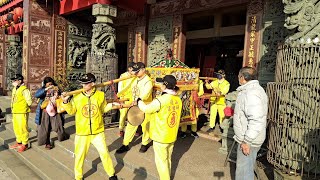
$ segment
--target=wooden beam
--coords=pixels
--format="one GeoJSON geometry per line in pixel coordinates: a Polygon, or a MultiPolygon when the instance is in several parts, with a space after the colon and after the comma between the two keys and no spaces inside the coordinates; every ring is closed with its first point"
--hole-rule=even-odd
{"type": "Polygon", "coordinates": [[[235,26],[223,27],[220,28],[220,32],[216,34],[215,29],[216,28],[202,29],[204,30],[187,31],[186,36],[186,37],[188,40],[193,39],[200,39],[207,38],[220,37],[231,36],[240,35],[244,35],[245,33],[245,25],[239,25],[235,26]]]}
{"type": "Polygon", "coordinates": [[[59,13],[60,15],[65,14],[70,14],[70,13],[78,11],[89,8],[94,4],[98,4],[96,3],[103,4],[111,4],[112,0],[61,0],[60,3],[59,13]]]}

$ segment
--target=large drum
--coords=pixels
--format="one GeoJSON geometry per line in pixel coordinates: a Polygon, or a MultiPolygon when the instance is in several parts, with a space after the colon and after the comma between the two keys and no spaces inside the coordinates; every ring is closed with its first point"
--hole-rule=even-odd
{"type": "Polygon", "coordinates": [[[131,107],[128,109],[127,115],[127,119],[130,124],[134,126],[138,126],[141,125],[145,118],[145,113],[139,109],[140,108],[136,105],[131,107]]]}

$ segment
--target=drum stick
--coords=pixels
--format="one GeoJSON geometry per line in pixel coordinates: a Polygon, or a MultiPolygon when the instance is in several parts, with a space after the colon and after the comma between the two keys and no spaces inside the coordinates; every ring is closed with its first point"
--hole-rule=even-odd
{"type": "Polygon", "coordinates": [[[217,78],[209,77],[199,77],[199,79],[206,80],[217,80],[217,78]]]}
{"type": "MultiPolygon", "coordinates": [[[[125,80],[135,77],[135,76],[132,75],[132,76],[125,77],[112,80],[98,84],[95,85],[95,87],[102,87],[115,83],[125,80]]],[[[84,91],[84,89],[79,89],[77,90],[71,91],[66,93],[65,96],[70,96],[76,94],[78,94],[84,91]]]]}

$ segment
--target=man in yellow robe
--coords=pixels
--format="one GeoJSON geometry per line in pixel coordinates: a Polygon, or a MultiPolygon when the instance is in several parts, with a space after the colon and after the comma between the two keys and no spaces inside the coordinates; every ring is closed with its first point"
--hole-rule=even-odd
{"type": "Polygon", "coordinates": [[[212,81],[209,85],[209,80],[206,80],[206,84],[205,85],[207,89],[212,89],[212,92],[216,97],[210,99],[211,106],[210,109],[210,119],[209,123],[210,129],[206,132],[213,132],[216,122],[216,117],[218,112],[219,116],[219,120],[220,124],[221,124],[225,116],[224,114],[224,110],[226,106],[225,97],[225,95],[229,92],[230,86],[229,82],[225,79],[225,74],[224,70],[220,70],[216,73],[217,77],[217,80],[212,81]]]}

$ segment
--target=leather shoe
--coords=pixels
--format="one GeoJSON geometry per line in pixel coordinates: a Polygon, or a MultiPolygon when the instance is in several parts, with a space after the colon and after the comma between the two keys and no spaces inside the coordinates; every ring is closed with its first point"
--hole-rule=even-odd
{"type": "Polygon", "coordinates": [[[141,145],[141,147],[139,151],[140,153],[144,153],[148,150],[149,146],[147,145],[141,145]]]}
{"type": "Polygon", "coordinates": [[[117,176],[115,175],[110,177],[109,176],[109,180],[118,180],[117,176]]]}
{"type": "Polygon", "coordinates": [[[116,149],[116,153],[119,154],[126,152],[130,150],[129,146],[122,145],[117,151],[116,149]]]}

